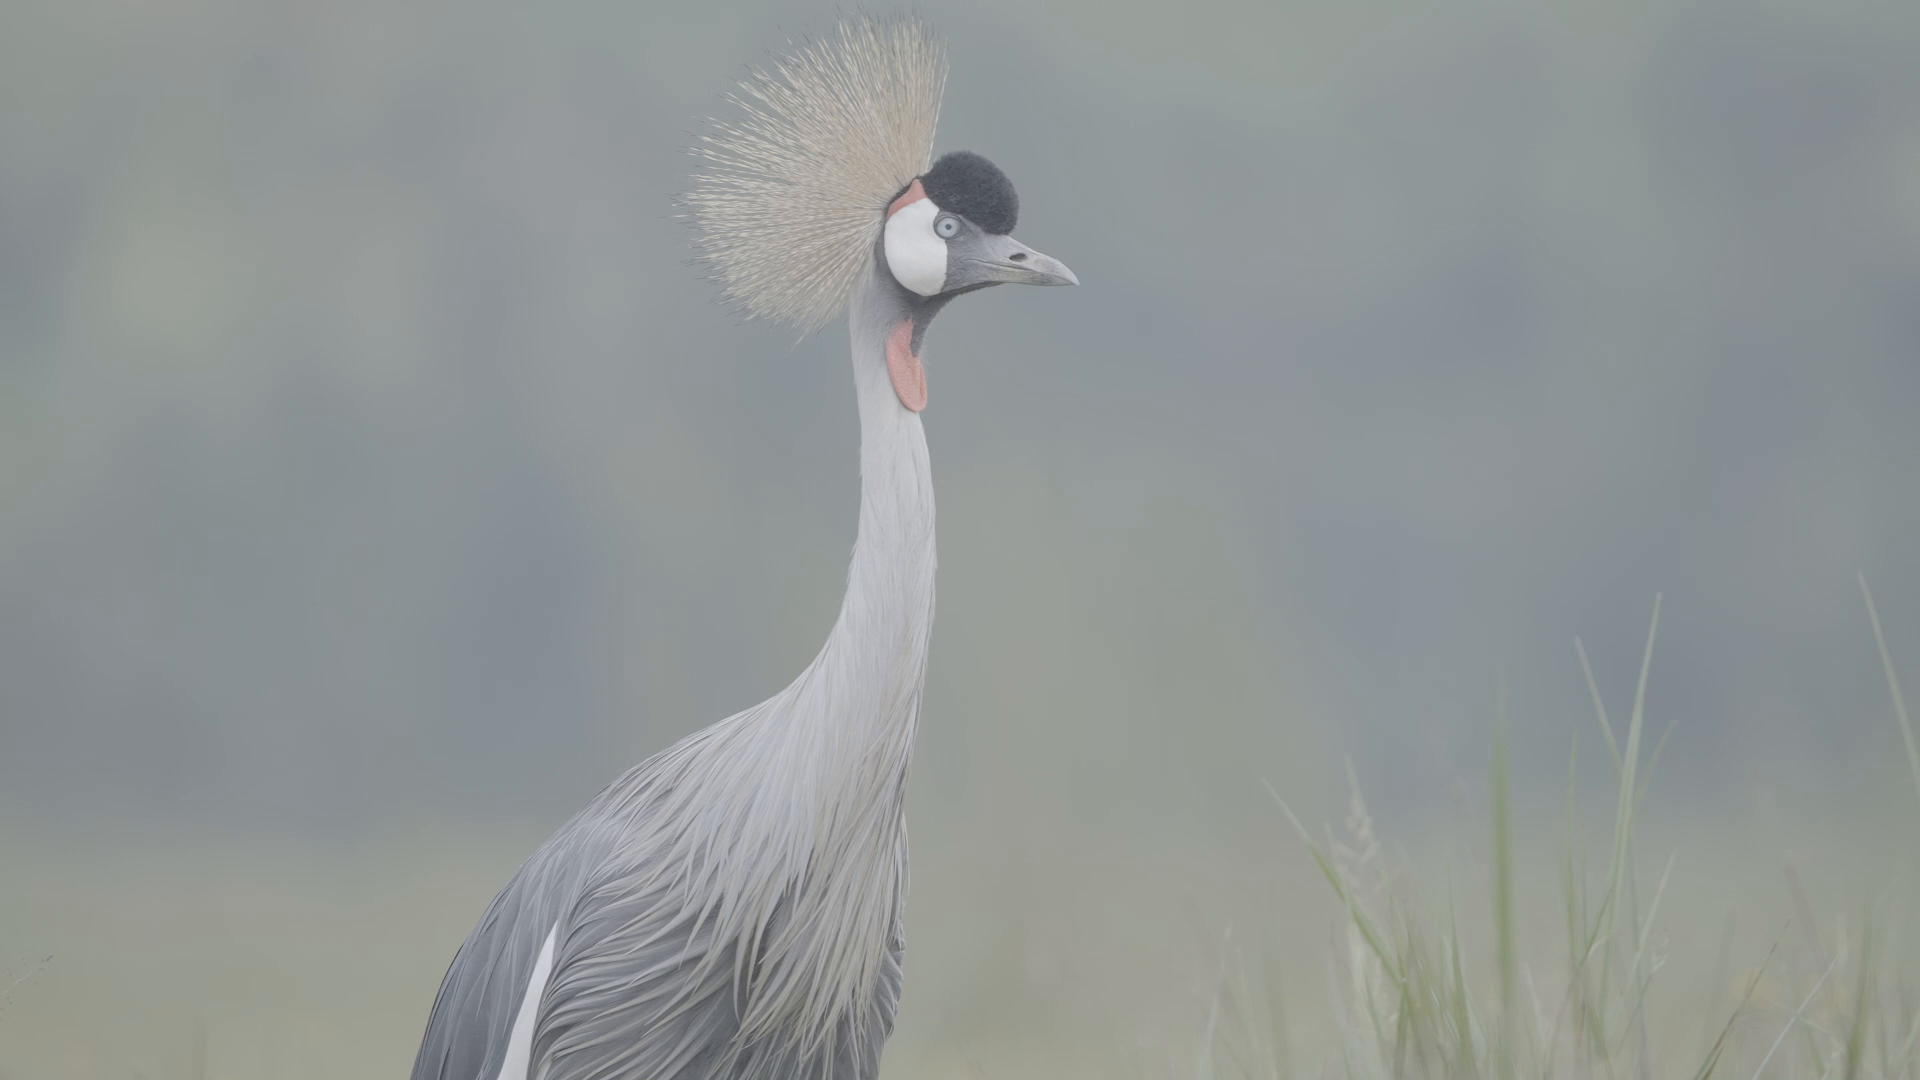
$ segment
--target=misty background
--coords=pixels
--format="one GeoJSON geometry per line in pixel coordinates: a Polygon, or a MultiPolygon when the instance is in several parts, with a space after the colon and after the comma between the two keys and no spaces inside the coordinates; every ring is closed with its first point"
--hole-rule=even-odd
{"type": "MultiPolygon", "coordinates": [[[[1920,7],[1882,4],[1455,4],[1419,13],[1336,3],[936,2],[917,7],[948,39],[952,69],[936,149],[984,152],[1020,189],[1020,238],[1071,265],[1084,285],[966,297],[928,335],[929,432],[940,511],[940,602],[910,803],[915,862],[907,996],[889,1070],[961,1077],[1032,1046],[1071,1060],[1181,996],[1225,922],[1268,938],[1304,1014],[1323,979],[1327,898],[1260,781],[1318,822],[1345,812],[1348,758],[1385,835],[1469,851],[1484,829],[1489,748],[1503,691],[1529,867],[1551,879],[1576,736],[1581,799],[1608,800],[1608,774],[1572,639],[1581,635],[1616,718],[1630,705],[1655,592],[1665,597],[1649,692],[1649,727],[1675,720],[1645,811],[1685,853],[1709,939],[1732,896],[1757,940],[1787,908],[1778,868],[1794,859],[1839,911],[1913,862],[1920,826],[1855,574],[1871,580],[1898,667],[1920,671],[1920,7]]],[[[818,3],[28,3],[0,15],[0,987],[55,957],[0,1003],[0,1076],[403,1074],[446,961],[494,891],[535,843],[629,764],[779,689],[813,656],[837,609],[856,518],[857,434],[843,326],[806,338],[732,317],[700,274],[672,202],[693,166],[682,150],[749,66],[836,16],[818,3]]]]}

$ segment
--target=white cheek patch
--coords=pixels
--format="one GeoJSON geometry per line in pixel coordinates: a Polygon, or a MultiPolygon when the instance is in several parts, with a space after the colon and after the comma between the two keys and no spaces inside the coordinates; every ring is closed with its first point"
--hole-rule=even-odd
{"type": "Polygon", "coordinates": [[[942,291],[947,275],[947,245],[933,231],[933,222],[940,211],[930,199],[922,198],[893,212],[887,220],[884,231],[884,253],[891,272],[904,287],[922,296],[930,297],[942,291]]]}

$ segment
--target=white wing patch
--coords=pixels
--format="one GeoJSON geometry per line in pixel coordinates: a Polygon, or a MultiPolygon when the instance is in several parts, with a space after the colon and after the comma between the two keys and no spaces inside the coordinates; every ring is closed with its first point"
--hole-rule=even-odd
{"type": "Polygon", "coordinates": [[[538,956],[521,1004],[515,1018],[498,1080],[527,1080],[530,1061],[532,1039],[540,1003],[551,972],[557,926],[549,932],[538,956]]]}
{"type": "Polygon", "coordinates": [[[940,210],[930,199],[922,198],[892,213],[886,223],[884,233],[884,252],[889,268],[901,285],[922,296],[932,296],[942,291],[947,275],[947,245],[933,230],[933,223],[940,210]]]}

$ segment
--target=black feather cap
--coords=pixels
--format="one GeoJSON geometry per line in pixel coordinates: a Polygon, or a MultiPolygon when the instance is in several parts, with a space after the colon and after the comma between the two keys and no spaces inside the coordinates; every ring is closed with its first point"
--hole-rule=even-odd
{"type": "Polygon", "coordinates": [[[970,151],[960,150],[944,154],[920,179],[927,195],[939,208],[961,215],[988,233],[1005,235],[1011,233],[1017,220],[1018,199],[1012,184],[1003,171],[983,156],[970,151]]]}

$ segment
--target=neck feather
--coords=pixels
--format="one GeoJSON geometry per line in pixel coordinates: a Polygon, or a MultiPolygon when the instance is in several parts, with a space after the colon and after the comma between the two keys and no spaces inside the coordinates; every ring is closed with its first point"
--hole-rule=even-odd
{"type": "Polygon", "coordinates": [[[719,834],[740,850],[763,850],[767,858],[710,861],[699,864],[716,877],[708,892],[727,896],[717,933],[725,940],[761,942],[752,1002],[741,1022],[743,1039],[781,1030],[834,1033],[844,1020],[865,1033],[871,995],[897,935],[905,884],[904,795],[925,671],[934,600],[934,507],[927,446],[920,416],[900,404],[886,369],[888,331],[913,314],[910,302],[879,266],[855,293],[850,310],[853,367],[861,429],[861,502],[857,537],[842,608],[823,649],[802,675],[778,695],[690,739],[709,753],[735,755],[732,766],[758,780],[752,794],[731,804],[727,821],[699,831],[701,851],[719,834]],[[777,931],[770,922],[777,910],[784,914],[777,931]]]}
{"type": "Polygon", "coordinates": [[[934,501],[927,444],[920,415],[902,406],[886,370],[886,338],[893,327],[912,316],[912,307],[881,266],[875,266],[855,292],[849,314],[853,370],[861,433],[860,458],[861,496],[858,528],[844,599],[836,622],[816,662],[793,687],[792,718],[808,728],[817,749],[845,768],[859,761],[874,771],[851,781],[848,788],[901,784],[908,763],[924,677],[933,613],[935,565],[934,501]]]}
{"type": "Polygon", "coordinates": [[[889,375],[886,354],[889,331],[913,314],[879,267],[855,297],[850,312],[853,368],[861,430],[861,509],[848,589],[834,635],[878,661],[883,656],[907,663],[907,670],[917,698],[932,617],[935,560],[934,503],[929,457],[921,415],[902,406],[889,375]]]}

